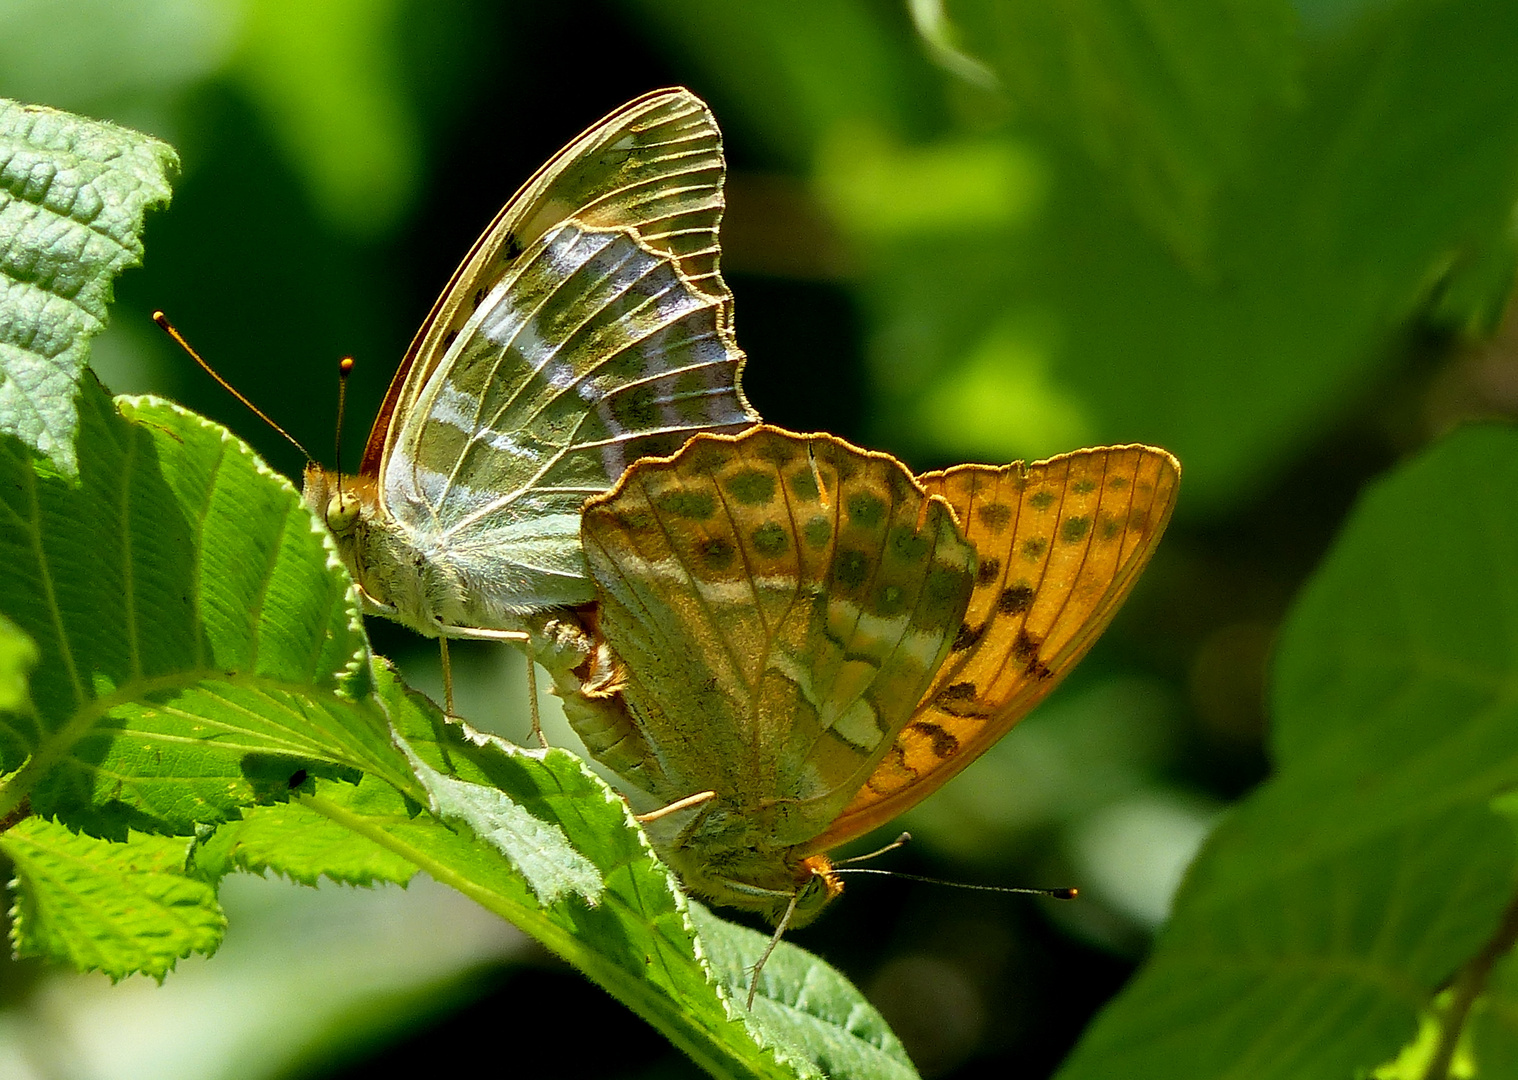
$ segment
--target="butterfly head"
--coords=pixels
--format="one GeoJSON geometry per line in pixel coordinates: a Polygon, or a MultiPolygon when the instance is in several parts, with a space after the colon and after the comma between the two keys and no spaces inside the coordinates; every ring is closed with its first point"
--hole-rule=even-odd
{"type": "Polygon", "coordinates": [[[799,848],[782,848],[725,811],[721,800],[698,808],[695,823],[681,830],[676,838],[668,835],[668,829],[652,828],[649,833],[655,847],[693,894],[718,904],[756,912],[774,925],[803,926],[814,920],[843,891],[842,879],[834,872],[832,862],[823,854],[803,854],[799,848]]]}
{"type": "Polygon", "coordinates": [[[336,473],[313,462],[306,466],[303,480],[302,497],[307,507],[323,521],[342,547],[345,541],[351,541],[364,515],[363,487],[373,489],[372,479],[365,485],[363,477],[340,477],[336,473]]]}
{"type": "Polygon", "coordinates": [[[824,855],[811,855],[801,860],[796,866],[798,877],[805,875],[791,920],[791,926],[804,926],[816,918],[824,908],[840,895],[843,889],[842,879],[834,872],[832,862],[824,855]]]}
{"type": "Polygon", "coordinates": [[[375,496],[374,479],[361,476],[342,476],[313,462],[308,464],[304,472],[302,498],[308,509],[324,523],[335,541],[339,554],[350,573],[362,585],[369,585],[359,566],[360,535],[366,521],[372,519],[375,496]]]}

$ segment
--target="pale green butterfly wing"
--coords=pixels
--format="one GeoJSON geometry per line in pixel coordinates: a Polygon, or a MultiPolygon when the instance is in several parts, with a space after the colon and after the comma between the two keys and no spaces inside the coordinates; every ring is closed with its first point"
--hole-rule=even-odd
{"type": "Polygon", "coordinates": [[[724,301],[724,323],[731,329],[730,293],[719,275],[718,229],[724,207],[725,162],[720,131],[707,105],[688,90],[675,88],[648,93],[611,113],[563,148],[513,195],[460,264],[411,343],[397,371],[366,447],[361,472],[372,476],[379,472],[380,460],[431,374],[485,295],[520,255],[546,231],[570,217],[592,226],[633,228],[652,249],[670,256],[696,288],[724,301]]]}
{"type": "Polygon", "coordinates": [[[698,436],[671,459],[640,461],[610,493],[587,504],[581,535],[598,590],[600,631],[624,665],[622,692],[633,729],[615,744],[599,747],[601,760],[630,780],[666,801],[713,788],[722,812],[739,816],[765,846],[786,847],[815,836],[838,814],[886,752],[947,654],[973,588],[975,557],[946,504],[927,495],[900,463],[825,435],[801,436],[763,425],[736,437],[698,436]]]}
{"type": "Polygon", "coordinates": [[[580,510],[587,497],[601,493],[638,457],[671,453],[698,431],[740,430],[756,420],[736,386],[740,355],[722,325],[722,302],[694,288],[671,259],[653,251],[630,229],[592,229],[573,219],[545,233],[518,259],[480,305],[424,387],[381,475],[388,512],[427,559],[447,562],[486,608],[509,613],[587,601],[592,595],[579,544],[580,510]]]}
{"type": "Polygon", "coordinates": [[[468,258],[413,344],[412,362],[376,426],[388,431],[377,466],[382,509],[418,554],[464,585],[482,625],[509,623],[511,615],[591,598],[578,538],[578,510],[586,497],[605,490],[637,456],[670,453],[698,430],[738,431],[758,420],[738,388],[743,357],[732,338],[731,297],[719,274],[717,232],[723,206],[724,165],[719,131],[704,104],[686,90],[651,94],[610,115],[560,153],[514,197],[468,258]]]}

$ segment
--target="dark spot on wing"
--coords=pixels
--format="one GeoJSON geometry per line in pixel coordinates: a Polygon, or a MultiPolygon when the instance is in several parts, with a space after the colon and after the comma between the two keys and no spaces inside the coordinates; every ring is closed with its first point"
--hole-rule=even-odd
{"type": "Polygon", "coordinates": [[[867,527],[872,527],[880,523],[885,514],[886,506],[883,500],[871,493],[861,492],[849,497],[846,506],[851,524],[867,527]]]}
{"type": "Polygon", "coordinates": [[[1035,658],[1042,641],[1032,636],[1025,630],[1020,630],[1013,644],[1011,651],[1012,656],[1019,660],[1027,661],[1035,658]]]}
{"type": "Polygon", "coordinates": [[[1001,562],[998,558],[988,557],[981,561],[977,568],[976,579],[977,586],[985,586],[993,583],[1000,577],[1001,562]]]}
{"type": "Polygon", "coordinates": [[[727,569],[733,562],[736,552],[735,547],[731,541],[723,537],[717,537],[703,541],[699,547],[700,557],[707,567],[719,571],[727,569]]]}
{"type": "Polygon", "coordinates": [[[950,757],[959,751],[959,740],[953,735],[937,724],[927,720],[919,720],[910,725],[911,730],[929,740],[932,745],[933,754],[941,759],[950,757]]]}
{"type": "Polygon", "coordinates": [[[952,645],[952,651],[957,652],[963,651],[978,643],[984,633],[985,626],[973,627],[967,622],[963,622],[959,629],[952,645]]]}
{"type": "Polygon", "coordinates": [[[953,715],[966,715],[965,706],[976,701],[977,693],[974,682],[964,681],[947,686],[934,695],[933,702],[934,706],[953,715]]]}
{"type": "Polygon", "coordinates": [[[1060,531],[1062,540],[1067,543],[1075,543],[1085,538],[1090,529],[1090,519],[1086,517],[1072,517],[1067,519],[1062,523],[1060,531]]]}
{"type": "Polygon", "coordinates": [[[845,586],[856,588],[865,582],[871,572],[871,561],[865,553],[857,550],[849,550],[838,553],[835,562],[835,578],[845,586]]]}
{"type": "Polygon", "coordinates": [[[1035,595],[1034,590],[1026,583],[1019,583],[1004,589],[997,601],[997,610],[1003,614],[1021,614],[1026,612],[1031,608],[1035,595]]]}
{"type": "Polygon", "coordinates": [[[656,497],[655,504],[660,512],[674,516],[691,520],[703,520],[711,517],[715,511],[715,501],[710,493],[674,489],[662,493],[656,497]]]}
{"type": "Polygon", "coordinates": [[[751,541],[755,551],[766,557],[774,558],[784,554],[789,547],[789,538],[784,528],[775,521],[762,523],[751,534],[751,541]]]}
{"type": "Polygon", "coordinates": [[[769,502],[774,496],[776,485],[774,473],[757,469],[747,469],[734,474],[727,479],[724,486],[735,501],[744,505],[757,505],[769,502]]]}
{"type": "Polygon", "coordinates": [[[977,508],[977,515],[981,523],[991,532],[997,532],[1003,529],[1012,519],[1014,515],[1011,507],[1003,503],[991,503],[977,508]]]}

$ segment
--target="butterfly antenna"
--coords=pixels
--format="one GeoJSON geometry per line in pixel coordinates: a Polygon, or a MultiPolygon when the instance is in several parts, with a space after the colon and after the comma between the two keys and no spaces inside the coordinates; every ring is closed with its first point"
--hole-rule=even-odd
{"type": "Polygon", "coordinates": [[[235,388],[206,362],[171,323],[160,309],[152,314],[153,321],[173,339],[194,361],[222,387],[271,428],[295,446],[309,463],[315,460],[303,445],[235,388]]]}
{"type": "Polygon", "coordinates": [[[834,873],[859,874],[872,874],[892,877],[910,881],[944,886],[963,890],[1010,894],[1038,895],[1061,900],[1073,900],[1079,895],[1079,890],[1073,887],[1055,888],[1041,888],[983,885],[952,881],[895,871],[861,867],[835,868],[834,873]]]}
{"type": "Polygon", "coordinates": [[[335,442],[335,468],[339,498],[343,495],[343,482],[344,474],[341,461],[343,432],[348,381],[355,363],[354,359],[350,356],[341,359],[339,365],[339,393],[337,411],[335,442]]]}

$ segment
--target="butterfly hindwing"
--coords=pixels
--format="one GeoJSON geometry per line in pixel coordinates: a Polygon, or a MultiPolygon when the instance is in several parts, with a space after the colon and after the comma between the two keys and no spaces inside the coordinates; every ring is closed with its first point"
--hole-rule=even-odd
{"type": "Polygon", "coordinates": [[[599,591],[601,631],[626,668],[623,696],[656,762],[611,764],[625,775],[656,778],[654,795],[672,800],[710,787],[776,846],[798,843],[823,829],[873,769],[947,654],[973,586],[974,556],[943,501],[929,497],[895,459],[856,449],[830,436],[800,436],[765,426],[735,437],[698,436],[671,459],[639,462],[610,494],[588,504],[581,535],[599,591]]]}
{"type": "Polygon", "coordinates": [[[386,462],[382,488],[393,517],[423,542],[430,540],[463,567],[479,564],[478,589],[496,591],[505,605],[529,599],[536,605],[579,603],[591,598],[578,543],[580,509],[586,498],[603,491],[638,457],[671,453],[698,430],[740,430],[755,420],[736,385],[742,357],[720,323],[721,303],[694,288],[670,259],[651,250],[629,229],[590,229],[571,220],[541,236],[483,301],[415,402],[416,421],[406,425],[386,462]],[[490,580],[489,566],[508,551],[515,580],[490,580]]]}
{"type": "Polygon", "coordinates": [[[821,851],[878,827],[931,793],[1002,736],[1065,676],[1110,622],[1151,555],[1174,507],[1180,467],[1168,452],[1143,445],[1082,450],[1028,466],[1017,463],[1002,468],[968,465],[919,478],[925,488],[949,501],[978,555],[976,586],[950,655],[892,748],[842,815],[812,846],[821,851]]]}
{"type": "Polygon", "coordinates": [[[632,228],[650,248],[671,258],[694,287],[721,301],[723,326],[731,330],[730,294],[719,274],[718,230],[724,206],[725,165],[720,130],[706,105],[688,90],[679,88],[646,94],[611,114],[556,154],[512,197],[466,256],[415,336],[395,376],[366,447],[361,472],[373,474],[430,376],[490,289],[543,234],[571,217],[590,227],[632,228]]]}
{"type": "Polygon", "coordinates": [[[585,602],[593,596],[579,543],[579,509],[587,497],[606,490],[638,456],[669,454],[697,431],[739,431],[758,421],[738,386],[744,357],[732,337],[731,298],[717,267],[724,167],[719,129],[703,103],[686,90],[648,94],[608,117],[567,147],[519,191],[471,252],[414,342],[366,449],[365,466],[377,471],[378,505],[368,512],[353,562],[379,605],[414,627],[513,628],[520,615],[585,602]]]}

